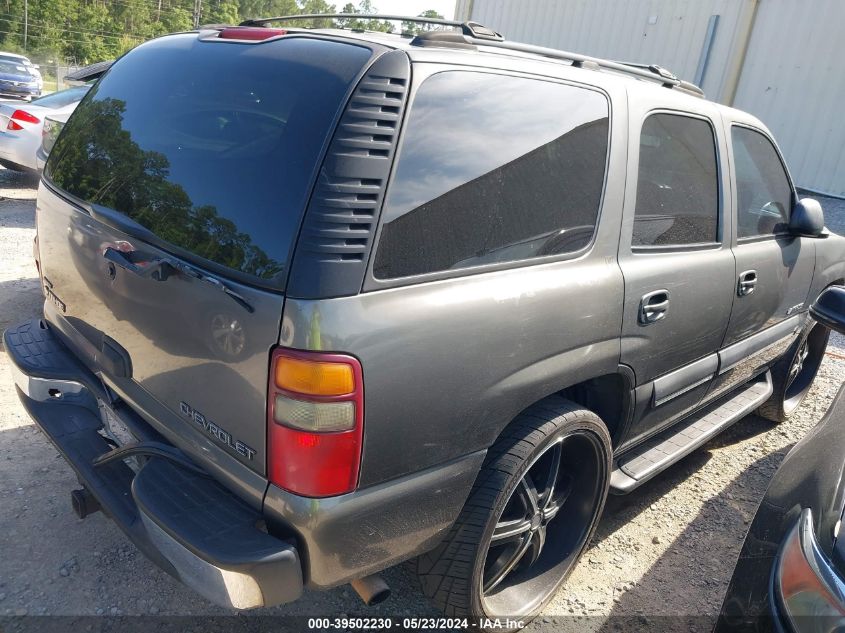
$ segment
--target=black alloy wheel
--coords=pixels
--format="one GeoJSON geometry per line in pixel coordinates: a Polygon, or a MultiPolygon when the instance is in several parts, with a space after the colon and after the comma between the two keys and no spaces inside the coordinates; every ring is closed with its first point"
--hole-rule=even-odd
{"type": "Polygon", "coordinates": [[[559,397],[554,397],[530,408],[512,423],[490,451],[465,508],[449,535],[438,548],[420,557],[417,565],[424,592],[450,616],[483,618],[504,617],[526,621],[537,615],[552,598],[581,556],[596,526],[607,495],[610,470],[611,447],[607,428],[595,414],[559,397]]]}

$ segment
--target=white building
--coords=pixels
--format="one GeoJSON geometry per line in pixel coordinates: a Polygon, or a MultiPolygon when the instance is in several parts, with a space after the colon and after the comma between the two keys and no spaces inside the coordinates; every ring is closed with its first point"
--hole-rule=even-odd
{"type": "Polygon", "coordinates": [[[774,132],[799,187],[845,197],[845,0],[456,0],[456,20],[472,20],[500,31],[507,39],[558,48],[610,59],[661,65],[683,79],[699,84],[711,99],[746,110],[761,118],[774,132]]]}

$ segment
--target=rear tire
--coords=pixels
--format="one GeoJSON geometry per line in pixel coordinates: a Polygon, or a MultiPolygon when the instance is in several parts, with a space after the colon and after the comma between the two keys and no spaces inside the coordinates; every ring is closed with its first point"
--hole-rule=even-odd
{"type": "Polygon", "coordinates": [[[417,558],[416,568],[424,593],[449,617],[483,618],[508,617],[526,622],[536,616],[551,599],[577,563],[595,529],[607,496],[612,450],[608,429],[596,414],[556,395],[530,407],[510,424],[490,450],[461,514],[439,547],[417,558]]]}
{"type": "Polygon", "coordinates": [[[785,422],[794,414],[811,388],[823,358],[831,330],[810,319],[800,335],[779,361],[771,369],[774,390],[770,399],[760,406],[757,412],[760,416],[777,423],[785,422]]]}

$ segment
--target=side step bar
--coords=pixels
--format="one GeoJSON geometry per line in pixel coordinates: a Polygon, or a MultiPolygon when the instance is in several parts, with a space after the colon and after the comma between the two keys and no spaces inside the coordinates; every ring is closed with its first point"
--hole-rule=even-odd
{"type": "Polygon", "coordinates": [[[771,375],[767,373],[722,399],[628,451],[620,457],[616,468],[611,475],[610,486],[612,494],[627,494],[701,446],[731,425],[755,410],[770,397],[773,391],[771,375]]]}

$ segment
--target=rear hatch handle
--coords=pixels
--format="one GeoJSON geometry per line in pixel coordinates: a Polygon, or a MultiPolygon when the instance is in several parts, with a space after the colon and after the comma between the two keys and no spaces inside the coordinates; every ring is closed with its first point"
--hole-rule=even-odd
{"type": "MultiPolygon", "coordinates": [[[[104,249],[103,256],[113,264],[143,277],[148,277],[157,281],[166,281],[171,272],[177,271],[187,276],[212,285],[230,297],[251,314],[255,309],[240,295],[227,286],[223,281],[175,259],[150,257],[143,258],[127,243],[130,248],[130,253],[109,246],[104,249]]],[[[155,242],[159,239],[145,227],[121,213],[100,205],[84,203],[80,205],[93,217],[111,227],[148,242],[155,242]]]]}
{"type": "Polygon", "coordinates": [[[255,309],[240,295],[227,286],[223,281],[175,259],[164,257],[152,257],[135,250],[124,251],[109,245],[103,251],[103,257],[112,264],[139,276],[157,281],[165,281],[174,273],[181,274],[214,287],[231,298],[251,314],[255,309]]]}

